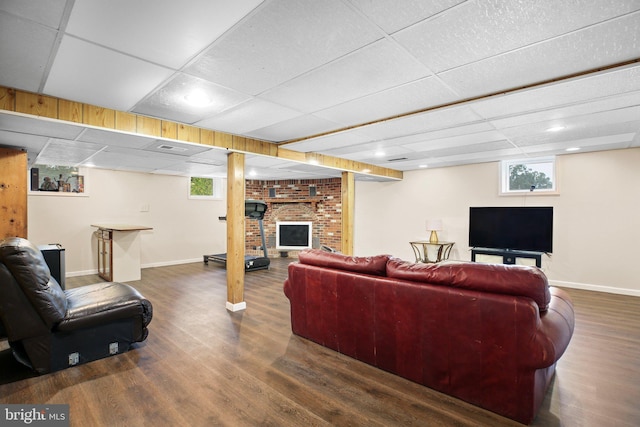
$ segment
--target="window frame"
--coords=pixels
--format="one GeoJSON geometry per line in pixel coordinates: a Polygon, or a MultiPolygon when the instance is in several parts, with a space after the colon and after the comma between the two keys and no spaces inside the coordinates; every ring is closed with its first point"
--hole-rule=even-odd
{"type": "Polygon", "coordinates": [[[203,176],[189,176],[188,184],[187,189],[188,198],[194,200],[221,200],[223,197],[223,182],[222,178],[211,177],[203,176]],[[193,178],[204,179],[208,179],[212,180],[212,194],[208,195],[193,195],[191,191],[192,189],[192,182],[193,178]]]}
{"type": "Polygon", "coordinates": [[[502,160],[499,165],[500,174],[499,193],[502,196],[516,196],[529,195],[538,196],[559,195],[557,164],[556,156],[544,156],[546,157],[524,158],[502,160]],[[550,171],[545,172],[550,174],[550,178],[552,186],[548,189],[513,189],[509,188],[510,182],[510,168],[515,165],[524,165],[530,168],[530,165],[538,165],[541,164],[550,164],[550,171]]]}
{"type": "Polygon", "coordinates": [[[28,176],[28,182],[27,186],[28,190],[28,195],[45,196],[79,197],[89,197],[89,188],[88,184],[89,180],[89,168],[76,166],[56,165],[37,164],[30,165],[28,176]],[[38,182],[38,190],[32,190],[32,176],[31,171],[33,168],[46,167],[63,167],[76,170],[76,175],[82,177],[82,184],[83,190],[82,192],[64,191],[56,191],[52,190],[48,191],[39,190],[40,186],[40,182],[38,182]]]}

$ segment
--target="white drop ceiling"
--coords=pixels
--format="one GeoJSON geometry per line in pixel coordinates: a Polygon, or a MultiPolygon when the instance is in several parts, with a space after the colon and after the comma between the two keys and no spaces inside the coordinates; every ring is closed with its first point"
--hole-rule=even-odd
{"type": "MultiPolygon", "coordinates": [[[[282,144],[288,149],[336,156],[403,171],[516,158],[559,155],[576,146],[581,152],[640,147],[640,0],[507,1],[331,0],[180,0],[46,0],[35,2],[0,0],[0,85],[13,88],[282,144]],[[210,100],[206,106],[190,106],[185,97],[198,89],[210,100]],[[547,130],[561,125],[556,133],[547,130]]],[[[31,162],[47,163],[182,175],[226,176],[226,151],[209,147],[40,119],[4,111],[0,113],[0,145],[27,148],[31,162]]],[[[262,156],[246,155],[248,177],[267,180],[335,177],[339,171],[262,156]]]]}

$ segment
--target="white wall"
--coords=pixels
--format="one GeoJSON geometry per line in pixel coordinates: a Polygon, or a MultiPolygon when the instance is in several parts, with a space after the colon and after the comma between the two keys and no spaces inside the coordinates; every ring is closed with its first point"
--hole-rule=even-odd
{"type": "Polygon", "coordinates": [[[438,233],[440,240],[456,241],[450,259],[471,260],[468,244],[468,214],[470,206],[554,206],[554,253],[549,257],[543,255],[543,268],[551,282],[557,285],[640,296],[638,249],[640,238],[640,148],[566,155],[557,157],[560,196],[498,196],[499,168],[498,163],[490,163],[407,172],[403,181],[387,183],[356,182],[354,251],[356,255],[368,255],[386,253],[408,260],[415,259],[408,241],[429,238],[424,223],[429,218],[442,218],[444,230],[438,233]]]}
{"type": "Polygon", "coordinates": [[[192,200],[188,198],[189,178],[151,174],[89,169],[86,175],[88,197],[76,196],[59,196],[55,193],[28,195],[28,238],[35,244],[59,243],[65,248],[66,268],[68,276],[97,272],[97,242],[93,234],[96,229],[90,224],[101,223],[121,223],[151,226],[154,230],[141,232],[141,264],[145,267],[201,260],[204,254],[222,253],[226,251],[226,223],[217,218],[226,215],[226,200],[192,200]],[[149,208],[148,212],[141,212],[146,204],[149,208]]]}

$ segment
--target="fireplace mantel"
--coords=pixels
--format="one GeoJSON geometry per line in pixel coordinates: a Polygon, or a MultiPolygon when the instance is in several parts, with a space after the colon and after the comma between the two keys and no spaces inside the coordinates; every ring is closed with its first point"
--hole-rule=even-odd
{"type": "Polygon", "coordinates": [[[318,202],[322,202],[322,198],[316,197],[309,197],[304,199],[294,198],[268,198],[264,199],[267,203],[272,204],[285,204],[302,203],[306,203],[311,204],[312,208],[315,210],[318,202]]]}

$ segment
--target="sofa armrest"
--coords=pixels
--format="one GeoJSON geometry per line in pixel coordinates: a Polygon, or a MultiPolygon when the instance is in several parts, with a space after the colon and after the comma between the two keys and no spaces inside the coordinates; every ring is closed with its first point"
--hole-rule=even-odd
{"type": "Polygon", "coordinates": [[[574,331],[575,323],[575,315],[572,301],[567,292],[561,289],[554,287],[550,287],[551,299],[549,309],[540,316],[542,336],[548,342],[544,347],[547,351],[548,361],[549,365],[555,363],[563,354],[568,346],[574,331]]]}

